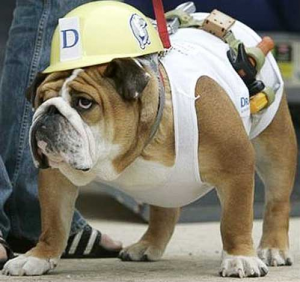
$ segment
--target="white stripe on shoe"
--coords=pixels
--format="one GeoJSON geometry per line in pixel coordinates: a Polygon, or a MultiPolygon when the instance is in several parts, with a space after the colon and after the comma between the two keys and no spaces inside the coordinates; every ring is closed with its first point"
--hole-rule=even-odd
{"type": "Polygon", "coordinates": [[[71,255],[74,254],[77,248],[79,242],[84,231],[85,230],[82,230],[78,233],[77,233],[73,241],[68,253],[69,254],[71,255]]]}
{"type": "Polygon", "coordinates": [[[87,245],[84,252],[84,255],[88,255],[91,251],[93,247],[98,234],[98,231],[97,230],[93,228],[92,231],[92,232],[87,245]]]}

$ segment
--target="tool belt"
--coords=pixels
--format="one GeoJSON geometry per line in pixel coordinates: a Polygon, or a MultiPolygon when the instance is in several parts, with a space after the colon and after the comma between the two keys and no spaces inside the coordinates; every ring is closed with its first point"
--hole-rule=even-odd
{"type": "MultiPolygon", "coordinates": [[[[275,93],[273,89],[267,86],[260,80],[256,79],[257,74],[263,66],[267,55],[274,47],[274,43],[272,39],[268,37],[264,37],[258,45],[253,47],[245,47],[243,43],[240,40],[236,39],[231,29],[236,20],[229,16],[217,10],[213,10],[206,19],[200,21],[193,18],[192,13],[196,12],[196,8],[193,2],[187,2],[180,5],[173,10],[166,13],[167,25],[169,34],[173,34],[180,28],[189,28],[187,27],[199,28],[216,36],[229,45],[229,50],[227,54],[228,59],[247,87],[249,91],[250,101],[250,108],[251,114],[255,114],[271,105],[275,99],[275,93]]],[[[155,21],[152,22],[155,26],[155,21]]]]}

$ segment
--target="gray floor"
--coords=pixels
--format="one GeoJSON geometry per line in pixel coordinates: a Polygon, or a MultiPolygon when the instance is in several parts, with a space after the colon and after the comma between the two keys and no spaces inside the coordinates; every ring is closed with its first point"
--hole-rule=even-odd
{"type": "MultiPolygon", "coordinates": [[[[162,260],[154,263],[143,263],[122,262],[117,259],[93,260],[62,260],[59,267],[49,274],[41,277],[12,277],[0,276],[0,281],[16,281],[21,282],[34,281],[63,282],[70,281],[141,282],[160,282],[225,281],[239,281],[235,279],[219,277],[217,273],[220,263],[221,242],[218,222],[212,223],[197,223],[179,224],[162,260]]],[[[82,191],[77,205],[93,226],[123,242],[125,246],[137,241],[147,227],[136,215],[130,212],[114,200],[93,189],[82,191]]],[[[268,282],[285,281],[300,281],[300,246],[299,242],[300,234],[300,218],[292,218],[290,226],[290,237],[291,247],[295,260],[294,266],[286,267],[270,268],[267,277],[251,279],[251,281],[263,281],[268,282]]],[[[254,222],[253,234],[255,243],[257,246],[261,233],[261,220],[254,222]]]]}

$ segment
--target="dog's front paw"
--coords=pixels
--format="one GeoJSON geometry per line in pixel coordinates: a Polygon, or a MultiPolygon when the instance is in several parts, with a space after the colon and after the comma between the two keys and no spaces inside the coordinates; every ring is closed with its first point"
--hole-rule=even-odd
{"type": "Polygon", "coordinates": [[[223,277],[241,277],[239,278],[248,277],[259,277],[264,276],[268,273],[268,269],[264,262],[262,261],[257,257],[240,256],[228,255],[228,254],[224,252],[220,271],[220,275],[223,277]]]}
{"type": "Polygon", "coordinates": [[[30,256],[22,255],[18,257],[8,261],[4,266],[2,273],[2,274],[6,275],[17,276],[32,276],[41,275],[46,273],[50,270],[54,269],[57,265],[58,259],[41,259],[36,257],[30,256]]]}
{"type": "Polygon", "coordinates": [[[139,241],[139,242],[132,245],[123,249],[119,254],[119,258],[124,261],[156,261],[160,259],[162,257],[164,250],[147,241],[139,241]]]}
{"type": "Polygon", "coordinates": [[[260,258],[266,265],[271,266],[282,266],[289,265],[289,266],[293,264],[293,260],[291,255],[289,251],[287,249],[286,251],[273,248],[259,248],[258,251],[258,255],[260,258]]]}

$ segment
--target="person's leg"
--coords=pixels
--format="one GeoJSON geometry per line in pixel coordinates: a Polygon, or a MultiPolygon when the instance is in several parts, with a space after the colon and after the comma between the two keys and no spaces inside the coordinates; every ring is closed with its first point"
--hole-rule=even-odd
{"type": "MultiPolygon", "coordinates": [[[[19,238],[24,237],[35,242],[40,234],[40,209],[37,194],[37,170],[33,165],[28,142],[28,133],[33,113],[30,105],[25,98],[25,90],[32,82],[37,73],[46,68],[49,63],[50,46],[52,34],[59,18],[75,7],[90,1],[82,0],[42,0],[18,0],[15,9],[13,22],[9,34],[0,88],[0,126],[1,130],[0,151],[14,192],[7,201],[7,213],[10,219],[11,226],[10,233],[19,238]]],[[[75,212],[70,233],[74,235],[88,225],[79,213],[75,212]]],[[[111,240],[107,236],[102,236],[102,240],[107,241],[111,247],[111,240]]],[[[4,237],[8,235],[9,228],[2,230],[4,237]]],[[[119,248],[121,244],[113,244],[113,246],[119,248]]],[[[0,210],[4,210],[4,206],[0,204],[0,210]]]]}
{"type": "MultiPolygon", "coordinates": [[[[7,234],[10,229],[10,222],[8,217],[5,212],[5,204],[7,201],[12,192],[12,188],[4,165],[2,159],[1,155],[0,157],[0,208],[0,240],[2,236],[3,238],[3,233],[7,234]]],[[[0,266],[2,261],[4,262],[7,257],[7,251],[5,247],[0,243],[0,266]]]]}

